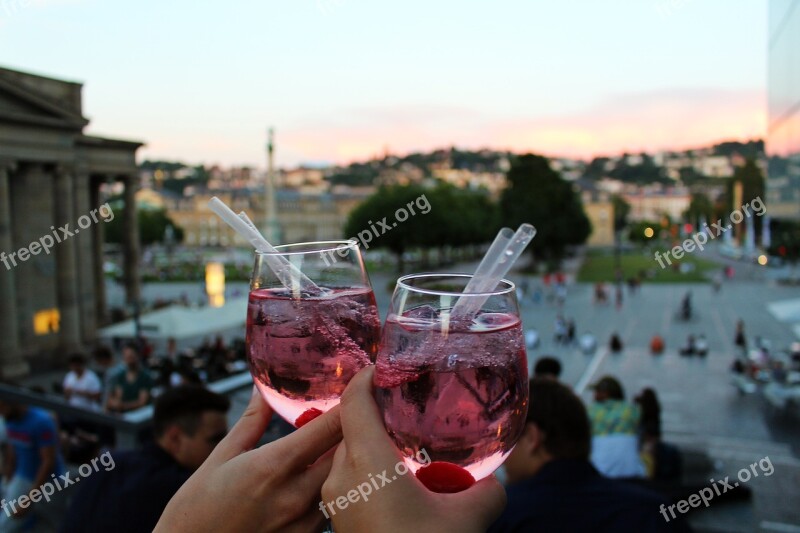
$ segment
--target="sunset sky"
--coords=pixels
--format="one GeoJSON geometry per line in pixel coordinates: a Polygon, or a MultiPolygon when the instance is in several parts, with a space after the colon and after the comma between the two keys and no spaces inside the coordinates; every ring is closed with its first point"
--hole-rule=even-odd
{"type": "Polygon", "coordinates": [[[136,3],[94,0],[0,0],[0,66],[84,82],[84,112],[91,120],[90,133],[145,140],[139,156],[199,163],[264,165],[263,146],[268,125],[276,127],[278,165],[290,166],[305,162],[345,162],[389,151],[399,153],[454,145],[464,148],[490,147],[581,157],[630,151],[693,147],[725,139],[761,137],[765,132],[766,2],[758,0],[679,0],[463,1],[272,0],[140,0],[136,3]]]}

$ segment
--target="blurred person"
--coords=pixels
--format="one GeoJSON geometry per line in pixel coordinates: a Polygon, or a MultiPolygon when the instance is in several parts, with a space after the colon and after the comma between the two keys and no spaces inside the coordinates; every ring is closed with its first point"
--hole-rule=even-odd
{"type": "Polygon", "coordinates": [[[661,437],[661,407],[656,394],[652,388],[644,388],[634,400],[640,409],[639,434],[641,455],[647,472],[647,477],[651,478],[655,477],[657,447],[661,437]]]}
{"type": "Polygon", "coordinates": [[[534,378],[544,378],[558,380],[562,371],[562,366],[559,360],[551,356],[543,356],[538,359],[534,368],[534,378]]]}
{"type": "Polygon", "coordinates": [[[695,339],[694,335],[690,334],[687,338],[686,345],[680,349],[679,353],[683,356],[691,356],[696,354],[696,348],[695,339]]]}
{"type": "Polygon", "coordinates": [[[692,318],[692,314],[691,293],[687,292],[682,299],[681,304],[680,315],[682,319],[687,321],[692,318]]]}
{"type": "MultiPolygon", "coordinates": [[[[352,379],[337,406],[279,440],[254,448],[269,423],[272,411],[255,389],[247,410],[231,432],[169,503],[155,529],[155,533],[180,531],[320,531],[327,519],[321,511],[325,503],[350,493],[368,479],[368,475],[390,469],[403,460],[386,431],[373,396],[372,385],[374,366],[367,366],[352,379]]],[[[368,501],[349,502],[345,509],[339,508],[331,517],[335,531],[438,531],[483,532],[504,507],[506,494],[492,475],[458,494],[437,494],[429,491],[411,474],[391,480],[391,487],[372,494],[368,501]]]]}
{"type": "Polygon", "coordinates": [[[574,320],[575,319],[571,318],[567,320],[567,335],[566,339],[568,344],[572,345],[575,340],[576,329],[576,325],[574,320]]]}
{"type": "Polygon", "coordinates": [[[591,429],[586,409],[580,399],[567,387],[553,380],[533,379],[530,383],[530,401],[524,432],[504,464],[509,483],[507,487],[508,503],[504,512],[489,530],[489,533],[551,531],[577,533],[690,531],[682,520],[672,520],[667,524],[657,510],[666,502],[658,495],[635,485],[609,479],[600,474],[589,461],[591,446],[591,429]]]}
{"type": "Polygon", "coordinates": [[[706,356],[708,352],[709,348],[708,342],[704,334],[700,334],[696,339],[695,344],[695,352],[700,356],[706,356]]]}
{"type": "Polygon", "coordinates": [[[107,407],[109,411],[118,412],[125,412],[137,409],[148,404],[151,397],[150,391],[153,386],[153,381],[146,369],[142,368],[138,348],[133,344],[127,344],[123,349],[123,361],[126,369],[113,378],[107,401],[107,407]]]}
{"type": "Polygon", "coordinates": [[[51,414],[42,409],[0,399],[0,414],[5,420],[7,431],[7,443],[4,450],[3,474],[6,481],[0,516],[0,532],[10,532],[55,529],[63,511],[63,499],[56,494],[48,501],[28,501],[29,505],[22,507],[19,500],[21,496],[29,497],[30,493],[55,477],[61,476],[65,472],[64,465],[58,445],[58,430],[56,422],[51,414]]]}
{"type": "Polygon", "coordinates": [[[747,344],[745,332],[745,326],[744,321],[740,319],[737,321],[735,333],[734,338],[734,344],[740,349],[741,353],[745,353],[747,348],[747,344]]]}
{"type": "Polygon", "coordinates": [[[581,350],[584,354],[589,355],[593,354],[596,350],[597,346],[597,340],[591,332],[586,332],[580,337],[579,341],[579,345],[581,350]]]}
{"type": "Polygon", "coordinates": [[[155,402],[153,416],[153,429],[155,440],[141,449],[114,453],[109,464],[86,478],[77,491],[60,530],[64,533],[90,531],[151,532],[168,502],[186,481],[202,464],[228,432],[226,414],[230,405],[228,398],[198,386],[182,386],[165,391],[155,402]]]}
{"type": "Polygon", "coordinates": [[[86,358],[81,354],[76,353],[70,356],[68,360],[70,370],[66,375],[63,382],[63,389],[65,398],[68,402],[71,405],[89,410],[99,410],[101,405],[102,387],[100,380],[94,372],[86,367],[87,363],[86,358]]]}
{"type": "Polygon", "coordinates": [[[659,354],[663,353],[665,345],[663,339],[660,335],[656,334],[651,338],[650,345],[650,350],[652,354],[659,354]]]}
{"type": "Polygon", "coordinates": [[[613,353],[620,353],[623,349],[623,344],[621,339],[617,332],[613,332],[609,340],[609,350],[613,353]]]}
{"type": "Polygon", "coordinates": [[[560,344],[566,342],[567,332],[567,325],[562,315],[558,315],[555,320],[554,325],[554,340],[556,344],[560,344]]]}
{"type": "Polygon", "coordinates": [[[625,401],[623,388],[617,379],[611,376],[605,376],[592,386],[594,393],[594,402],[588,410],[592,426],[592,448],[591,459],[598,471],[611,478],[643,478],[646,474],[645,467],[639,455],[638,431],[640,422],[640,410],[638,406],[625,401]]]}
{"type": "Polygon", "coordinates": [[[538,348],[540,341],[538,332],[534,328],[530,328],[525,331],[525,341],[527,349],[533,349],[538,348]]]}

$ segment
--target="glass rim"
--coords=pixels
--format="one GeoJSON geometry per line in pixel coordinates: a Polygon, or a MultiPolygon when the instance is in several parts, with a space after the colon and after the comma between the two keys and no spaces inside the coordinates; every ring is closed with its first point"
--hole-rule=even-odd
{"type": "Polygon", "coordinates": [[[297,255],[320,254],[332,252],[337,252],[342,249],[351,248],[358,250],[358,242],[354,239],[344,239],[342,240],[316,241],[312,241],[279,245],[274,247],[276,251],[272,252],[254,251],[255,256],[290,256],[297,255]],[[316,246],[312,249],[291,251],[290,248],[305,246],[316,246]]]}
{"type": "Polygon", "coordinates": [[[504,278],[497,283],[506,285],[504,288],[481,292],[468,293],[421,288],[408,284],[407,280],[419,278],[472,278],[473,274],[455,273],[418,273],[405,275],[399,278],[396,283],[397,287],[402,287],[403,289],[419,293],[438,296],[443,296],[462,297],[460,296],[472,297],[495,296],[508,294],[516,290],[516,285],[511,281],[504,278]]]}

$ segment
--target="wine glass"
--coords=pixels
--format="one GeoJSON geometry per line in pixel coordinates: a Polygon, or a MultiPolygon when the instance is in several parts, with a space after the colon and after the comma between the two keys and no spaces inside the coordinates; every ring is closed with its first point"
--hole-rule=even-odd
{"type": "Polygon", "coordinates": [[[413,274],[399,278],[392,297],[390,311],[385,324],[374,377],[375,394],[387,431],[402,454],[407,465],[428,488],[440,492],[456,492],[487,476],[500,466],[512,450],[524,429],[528,403],[528,372],[526,351],[514,284],[503,279],[490,293],[461,294],[472,276],[460,274],[413,274]],[[470,307],[478,311],[475,315],[458,317],[450,311],[459,298],[477,299],[470,307]]]}
{"type": "Polygon", "coordinates": [[[278,246],[275,253],[256,253],[254,270],[251,281],[247,315],[246,338],[247,357],[255,383],[264,398],[276,412],[288,422],[299,427],[336,405],[349,381],[361,368],[374,362],[380,339],[380,321],[372,288],[356,240],[300,243],[278,246]],[[271,268],[276,262],[272,256],[278,255],[291,263],[315,283],[319,290],[310,291],[299,286],[288,288],[281,283],[271,268]]]}

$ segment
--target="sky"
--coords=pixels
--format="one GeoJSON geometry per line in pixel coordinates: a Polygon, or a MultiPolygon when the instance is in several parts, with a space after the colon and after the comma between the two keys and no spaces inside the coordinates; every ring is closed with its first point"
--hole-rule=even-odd
{"type": "Polygon", "coordinates": [[[764,0],[459,0],[389,2],[361,0],[136,0],[0,0],[0,66],[84,83],[84,114],[92,120],[87,133],[145,141],[139,158],[181,160],[190,163],[265,166],[266,128],[275,127],[277,165],[362,160],[387,152],[395,154],[445,147],[506,149],[580,158],[646,150],[691,148],[722,140],[762,137],[766,129],[766,64],[767,6],[764,0]]]}

